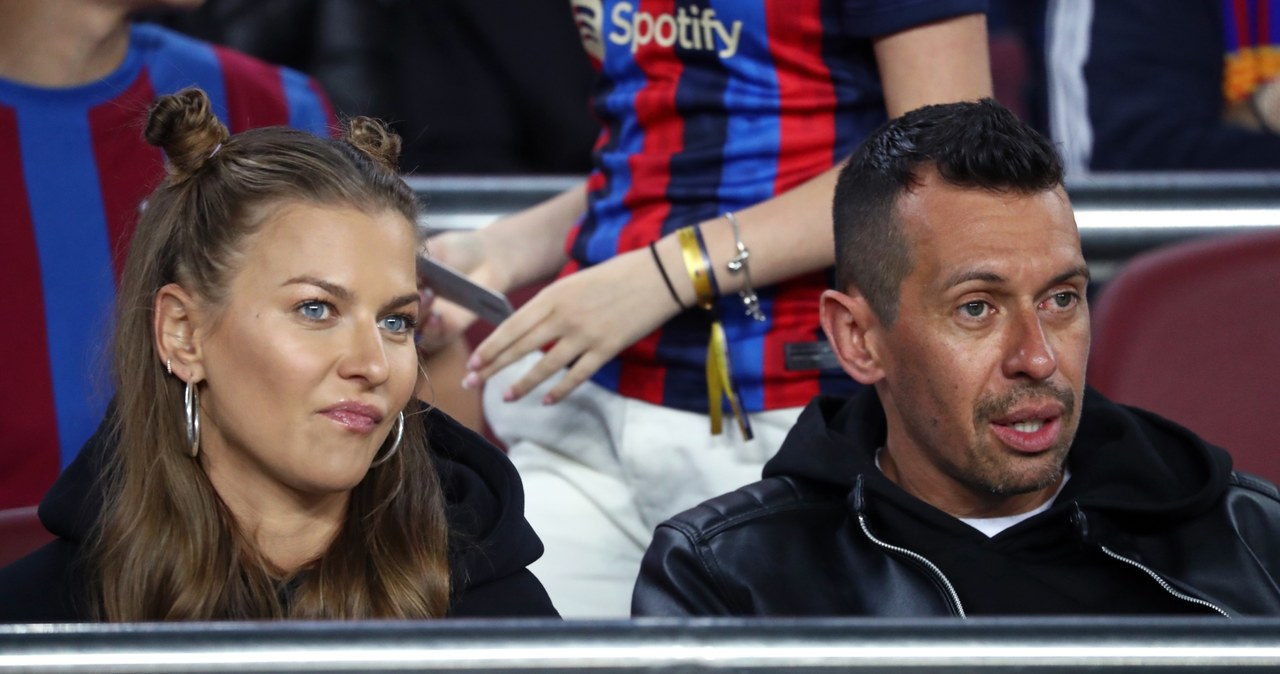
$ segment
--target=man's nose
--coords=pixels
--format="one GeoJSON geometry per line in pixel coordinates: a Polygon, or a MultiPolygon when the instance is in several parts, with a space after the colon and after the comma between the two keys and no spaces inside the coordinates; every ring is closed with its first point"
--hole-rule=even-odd
{"type": "Polygon", "coordinates": [[[1006,376],[1011,378],[1026,377],[1036,380],[1048,379],[1057,369],[1057,358],[1041,319],[1037,312],[1033,310],[1020,314],[1010,327],[1009,347],[1004,366],[1006,376]]]}

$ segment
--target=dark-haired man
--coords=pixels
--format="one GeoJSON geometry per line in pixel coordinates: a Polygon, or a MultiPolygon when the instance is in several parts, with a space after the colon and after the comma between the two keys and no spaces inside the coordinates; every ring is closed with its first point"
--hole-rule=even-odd
{"type": "Polygon", "coordinates": [[[1269,614],[1280,612],[1280,501],[1273,485],[1232,472],[1229,455],[1164,419],[1110,402],[1084,386],[1090,332],[1085,293],[1089,278],[1055,148],[997,103],[987,101],[923,107],[890,122],[868,138],[839,176],[834,211],[839,289],[822,295],[822,325],[845,372],[868,387],[853,399],[816,398],[806,409],[759,482],[705,503],[660,525],[645,558],[632,605],[636,615],[738,615],[1269,614]]]}

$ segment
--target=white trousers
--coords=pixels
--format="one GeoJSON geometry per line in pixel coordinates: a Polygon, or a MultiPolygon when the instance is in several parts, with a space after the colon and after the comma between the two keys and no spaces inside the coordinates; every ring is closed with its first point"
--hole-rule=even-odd
{"type": "Polygon", "coordinates": [[[526,497],[526,515],[546,546],[546,554],[530,568],[546,588],[560,613],[567,618],[629,616],[631,595],[641,559],[656,526],[664,520],[707,499],[760,479],[762,465],[777,451],[802,408],[775,410],[751,415],[754,440],[744,441],[731,417],[726,416],[723,435],[711,436],[708,416],[659,406],[621,396],[588,381],[556,405],[544,406],[539,402],[557,378],[553,378],[514,403],[503,403],[500,394],[536,362],[537,353],[500,371],[485,387],[485,410],[494,434],[505,443],[523,481],[526,497]]]}

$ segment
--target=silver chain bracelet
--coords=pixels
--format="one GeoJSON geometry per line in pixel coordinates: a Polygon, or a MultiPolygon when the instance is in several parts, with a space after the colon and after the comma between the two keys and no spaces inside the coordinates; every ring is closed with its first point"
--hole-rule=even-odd
{"type": "Polygon", "coordinates": [[[744,276],[743,288],[738,293],[744,305],[746,314],[758,321],[765,321],[766,318],[760,309],[758,295],[754,290],[749,268],[749,260],[750,254],[742,239],[734,212],[727,212],[723,215],[731,224],[737,250],[737,254],[726,263],[729,272],[734,274],[741,272],[744,276]]]}

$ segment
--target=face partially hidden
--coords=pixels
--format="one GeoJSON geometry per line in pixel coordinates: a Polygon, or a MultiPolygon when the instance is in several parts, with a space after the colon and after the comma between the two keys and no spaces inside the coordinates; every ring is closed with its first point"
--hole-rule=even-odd
{"type": "Polygon", "coordinates": [[[412,225],[400,214],[389,210],[373,216],[354,209],[290,202],[269,212],[259,230],[246,241],[224,303],[216,308],[202,345],[202,460],[222,497],[266,509],[281,498],[304,504],[317,497],[344,496],[363,478],[414,391],[419,369],[413,334],[418,308],[412,225]]]}
{"type": "Polygon", "coordinates": [[[878,386],[888,420],[887,452],[898,484],[924,500],[955,516],[990,517],[1026,512],[1047,500],[1056,488],[1079,421],[1090,335],[1085,293],[1088,276],[1068,198],[1061,189],[1030,195],[1006,194],[949,186],[934,172],[928,172],[920,186],[901,197],[897,206],[910,242],[913,268],[902,283],[897,320],[882,336],[880,360],[884,375],[878,386]]]}

